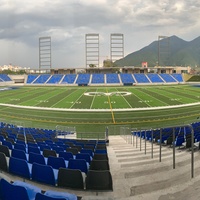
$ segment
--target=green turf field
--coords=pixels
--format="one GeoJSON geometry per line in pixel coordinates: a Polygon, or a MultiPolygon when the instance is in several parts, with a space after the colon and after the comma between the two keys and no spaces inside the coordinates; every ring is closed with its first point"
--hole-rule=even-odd
{"type": "Polygon", "coordinates": [[[43,126],[53,128],[57,125],[70,126],[77,126],[77,131],[92,132],[104,131],[106,126],[115,125],[128,125],[135,128],[146,127],[158,127],[183,123],[192,120],[196,120],[199,115],[200,111],[200,87],[194,87],[186,85],[173,85],[169,86],[149,86],[115,87],[30,87],[20,87],[16,89],[0,91],[0,118],[3,120],[24,122],[25,126],[41,127],[43,126]]]}

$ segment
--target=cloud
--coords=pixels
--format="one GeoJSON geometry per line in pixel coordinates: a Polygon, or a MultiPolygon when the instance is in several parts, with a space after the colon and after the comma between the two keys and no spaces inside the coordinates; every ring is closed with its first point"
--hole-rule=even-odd
{"type": "MultiPolygon", "coordinates": [[[[15,53],[19,48],[22,55],[18,54],[18,59],[19,65],[24,65],[29,62],[23,59],[24,55],[31,60],[29,66],[34,67],[31,63],[36,63],[37,57],[31,59],[31,51],[37,51],[39,37],[48,36],[52,36],[52,58],[55,66],[84,66],[85,46],[85,34],[90,33],[100,33],[101,56],[109,56],[109,37],[111,33],[123,33],[125,40],[125,55],[141,48],[147,45],[157,39],[158,35],[176,35],[184,39],[191,40],[198,36],[199,30],[200,2],[192,0],[191,1],[181,0],[127,0],[58,0],[51,1],[47,0],[18,0],[12,1],[4,0],[0,0],[0,41],[1,47],[7,49],[11,43],[15,44],[10,51],[10,57],[16,57],[15,53]]],[[[4,64],[5,60],[1,57],[0,65],[4,64]]]]}

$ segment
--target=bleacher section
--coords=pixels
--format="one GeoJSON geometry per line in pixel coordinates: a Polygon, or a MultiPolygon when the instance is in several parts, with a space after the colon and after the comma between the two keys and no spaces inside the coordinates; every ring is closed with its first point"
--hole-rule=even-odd
{"type": "Polygon", "coordinates": [[[27,84],[30,84],[34,82],[34,80],[40,75],[37,75],[33,74],[35,75],[29,74],[27,78],[27,84]]]}
{"type": "Polygon", "coordinates": [[[183,78],[181,74],[175,74],[175,73],[171,75],[180,83],[184,82],[183,78]]]}
{"type": "Polygon", "coordinates": [[[177,81],[169,74],[159,74],[166,83],[176,83],[177,81]]]}
{"type": "Polygon", "coordinates": [[[0,74],[0,82],[3,82],[12,81],[7,74],[0,74]]]}
{"type": "Polygon", "coordinates": [[[150,82],[146,76],[145,74],[134,74],[135,80],[136,78],[137,83],[150,83],[150,82]]]}
{"type": "Polygon", "coordinates": [[[79,86],[84,85],[88,85],[88,84],[90,80],[90,74],[79,74],[77,80],[76,79],[76,84],[81,85],[79,86]]]}
{"type": "Polygon", "coordinates": [[[65,75],[61,83],[62,84],[73,84],[75,81],[77,75],[75,74],[69,74],[65,75]]]}
{"type": "Polygon", "coordinates": [[[159,74],[148,73],[150,74],[147,74],[148,77],[152,83],[164,83],[164,81],[157,75],[159,74]]]}
{"type": "Polygon", "coordinates": [[[120,82],[118,75],[119,74],[113,73],[109,73],[111,74],[106,74],[106,83],[109,84],[119,84],[120,82]]]}
{"type": "Polygon", "coordinates": [[[63,77],[63,75],[61,74],[54,74],[56,75],[52,75],[51,77],[47,82],[47,84],[59,84],[61,80],[63,77]]]}
{"type": "Polygon", "coordinates": [[[159,84],[172,83],[184,83],[183,78],[181,74],[155,74],[151,73],[147,74],[139,74],[123,73],[119,74],[113,73],[110,73],[106,74],[68,74],[64,75],[60,74],[50,75],[51,74],[34,75],[32,74],[28,75],[26,84],[70,84],[82,86],[85,85],[115,85],[113,84],[120,85],[124,85],[151,84],[156,84],[161,83],[159,84]]]}
{"type": "Polygon", "coordinates": [[[0,169],[10,174],[39,183],[62,188],[75,189],[94,191],[113,191],[112,181],[112,177],[110,171],[106,140],[86,139],[76,139],[58,138],[55,130],[28,128],[17,127],[11,124],[0,123],[0,140],[2,144],[0,144],[0,169]],[[105,180],[109,183],[105,186],[105,180]]]}
{"type": "Polygon", "coordinates": [[[38,78],[37,77],[33,83],[34,84],[45,84],[48,79],[49,79],[51,75],[49,74],[41,74],[43,75],[39,75],[38,78]]]}
{"type": "Polygon", "coordinates": [[[135,83],[135,79],[134,81],[132,74],[128,74],[122,73],[120,75],[122,83],[125,85],[133,85],[131,84],[135,83]]]}
{"type": "Polygon", "coordinates": [[[104,84],[105,83],[104,78],[104,74],[92,74],[92,77],[91,84],[104,84]]]}

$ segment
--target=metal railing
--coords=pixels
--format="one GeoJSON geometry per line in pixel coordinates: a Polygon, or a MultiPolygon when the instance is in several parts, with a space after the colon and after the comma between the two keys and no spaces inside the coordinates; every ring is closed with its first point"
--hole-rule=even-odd
{"type": "MultiPolygon", "coordinates": [[[[153,133],[155,129],[149,128],[141,128],[140,130],[134,129],[132,129],[131,133],[128,133],[124,131],[121,135],[125,140],[128,144],[131,144],[136,148],[138,148],[139,145],[140,151],[142,151],[142,140],[144,139],[144,153],[146,156],[147,152],[147,134],[146,136],[147,131],[151,131],[151,140],[149,140],[151,143],[151,157],[153,160],[154,154],[154,133],[153,133]],[[142,132],[144,133],[144,137],[143,139],[142,136],[142,132]]],[[[160,141],[159,142],[159,162],[162,162],[162,143],[163,129],[166,128],[170,128],[173,130],[172,133],[172,143],[173,153],[172,157],[173,161],[173,169],[177,168],[176,167],[176,153],[175,134],[175,130],[178,126],[180,128],[187,127],[190,129],[191,135],[191,178],[195,177],[194,176],[194,130],[192,124],[185,124],[184,122],[184,124],[176,126],[163,127],[158,129],[156,129],[160,131],[159,134],[160,141]]]]}

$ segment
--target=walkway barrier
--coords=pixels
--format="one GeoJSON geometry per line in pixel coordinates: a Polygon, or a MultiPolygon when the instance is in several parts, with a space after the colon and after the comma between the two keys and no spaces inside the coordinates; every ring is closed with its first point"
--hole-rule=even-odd
{"type": "Polygon", "coordinates": [[[162,162],[162,146],[163,130],[166,129],[172,129],[172,149],[173,147],[172,156],[172,162],[173,162],[172,166],[174,170],[176,167],[176,151],[175,136],[175,132],[176,128],[187,128],[190,130],[191,136],[191,178],[195,177],[194,176],[194,130],[192,124],[185,124],[183,125],[172,126],[166,127],[162,127],[157,129],[153,129],[148,127],[142,128],[139,130],[135,129],[131,129],[131,132],[128,132],[126,128],[122,127],[121,130],[121,137],[125,140],[127,144],[131,144],[136,148],[140,148],[140,151],[144,151],[145,156],[147,153],[147,142],[151,142],[151,157],[153,160],[154,156],[154,145],[159,145],[159,162],[162,162]],[[158,132],[160,141],[159,142],[155,142],[154,131],[158,132]],[[149,135],[148,140],[147,139],[147,130],[149,135]]]}

